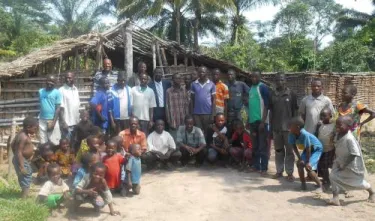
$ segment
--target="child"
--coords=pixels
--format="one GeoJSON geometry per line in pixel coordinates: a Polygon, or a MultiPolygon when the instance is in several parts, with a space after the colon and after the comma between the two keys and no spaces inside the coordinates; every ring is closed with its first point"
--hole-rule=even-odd
{"type": "Polygon", "coordinates": [[[323,151],[323,147],[320,141],[312,134],[308,132],[304,129],[304,120],[300,117],[295,117],[291,119],[290,126],[290,132],[288,138],[289,144],[293,145],[293,148],[298,160],[297,165],[299,175],[301,183],[301,190],[307,190],[306,183],[304,173],[305,169],[308,175],[319,187],[318,193],[323,192],[322,184],[316,173],[314,172],[317,168],[319,160],[323,151]],[[300,156],[299,150],[303,151],[300,156]]]}
{"type": "Polygon", "coordinates": [[[319,161],[318,166],[318,173],[323,179],[323,184],[327,184],[329,187],[329,168],[332,168],[333,160],[334,160],[335,152],[333,142],[334,133],[335,129],[335,125],[331,122],[332,114],[331,110],[329,108],[325,108],[321,111],[320,116],[320,118],[322,122],[322,124],[317,126],[317,136],[323,145],[323,152],[319,161]]]}
{"type": "Polygon", "coordinates": [[[22,195],[21,193],[22,198],[26,198],[28,196],[29,190],[32,180],[32,170],[31,166],[30,161],[34,154],[34,146],[32,143],[30,136],[34,135],[38,129],[38,119],[31,117],[26,117],[23,122],[23,130],[18,133],[15,137],[11,144],[12,149],[14,156],[12,160],[18,179],[19,184],[22,190],[22,195]]]}
{"type": "Polygon", "coordinates": [[[106,145],[107,147],[106,151],[107,155],[104,157],[103,162],[104,164],[107,168],[105,178],[109,188],[112,190],[119,190],[121,186],[121,180],[120,182],[121,174],[121,170],[123,163],[124,165],[125,160],[124,156],[118,153],[116,153],[118,147],[118,143],[114,140],[112,139],[108,141],[107,141],[106,145]]]}
{"type": "Polygon", "coordinates": [[[232,136],[232,138],[230,142],[232,146],[229,151],[230,154],[235,161],[240,166],[239,170],[242,171],[246,168],[244,167],[250,167],[252,163],[252,144],[250,136],[250,134],[245,130],[243,122],[239,120],[235,120],[233,125],[235,130],[232,136]]]}
{"type": "Polygon", "coordinates": [[[48,165],[55,162],[55,156],[52,149],[52,144],[50,143],[44,143],[46,144],[42,144],[39,149],[40,149],[41,158],[40,159],[39,168],[37,176],[37,179],[38,183],[42,184],[48,180],[47,169],[48,165]]]}
{"type": "Polygon", "coordinates": [[[359,141],[360,141],[360,128],[365,124],[371,121],[375,116],[375,112],[372,110],[368,109],[367,105],[365,105],[360,102],[353,101],[353,100],[357,93],[357,88],[353,85],[348,85],[344,87],[342,94],[342,98],[343,102],[339,104],[338,111],[339,116],[345,116],[350,115],[352,118],[354,122],[350,129],[353,133],[354,137],[359,141]],[[369,114],[368,118],[362,122],[360,122],[362,114],[363,114],[365,113],[369,114]]]}
{"type": "Polygon", "coordinates": [[[98,162],[97,156],[91,153],[87,153],[83,155],[81,159],[81,166],[78,170],[74,178],[72,187],[75,189],[79,182],[88,174],[91,167],[93,165],[98,162]]]}
{"type": "Polygon", "coordinates": [[[103,133],[105,134],[108,132],[109,126],[109,107],[110,105],[109,100],[110,100],[108,91],[110,86],[109,80],[105,77],[101,77],[99,81],[99,87],[94,96],[91,100],[90,102],[92,113],[92,120],[95,126],[97,126],[101,128],[103,133]]]}
{"type": "Polygon", "coordinates": [[[84,110],[80,113],[80,117],[81,121],[76,125],[74,135],[74,149],[76,153],[78,151],[82,141],[83,140],[88,137],[93,129],[94,125],[93,124],[89,118],[89,111],[85,110],[84,110]]]}
{"type": "Polygon", "coordinates": [[[129,195],[129,190],[132,189],[133,193],[133,194],[137,195],[140,194],[140,189],[141,189],[140,185],[141,171],[141,158],[140,160],[141,152],[141,146],[138,144],[131,144],[129,150],[130,148],[130,153],[131,155],[127,163],[126,168],[126,175],[125,184],[126,194],[129,195]]]}
{"type": "Polygon", "coordinates": [[[83,154],[89,152],[90,148],[88,144],[89,142],[88,143],[89,138],[92,139],[95,137],[95,138],[99,139],[99,147],[96,149],[100,150],[100,145],[102,142],[102,135],[100,131],[100,128],[95,126],[94,128],[93,126],[91,133],[90,131],[90,135],[83,140],[82,139],[81,145],[76,155],[76,163],[79,163],[81,158],[83,154]]]}
{"type": "Polygon", "coordinates": [[[48,208],[53,209],[59,207],[63,202],[69,198],[69,188],[67,184],[61,179],[61,169],[59,165],[55,163],[53,163],[48,165],[47,170],[48,178],[49,180],[45,182],[45,183],[40,190],[37,199],[38,202],[46,204],[48,208]]]}
{"type": "Polygon", "coordinates": [[[229,146],[228,139],[226,136],[227,131],[227,127],[225,125],[225,115],[222,113],[218,113],[215,117],[215,124],[214,124],[210,127],[209,127],[207,131],[206,142],[209,146],[207,160],[212,164],[216,162],[219,159],[223,161],[224,165],[226,164],[229,157],[229,146]]]}
{"type": "Polygon", "coordinates": [[[359,190],[364,190],[368,191],[369,195],[368,201],[372,203],[374,202],[374,193],[370,185],[364,178],[366,171],[364,161],[362,155],[361,149],[358,142],[350,130],[353,124],[353,119],[349,116],[342,116],[337,119],[336,124],[336,131],[337,133],[335,146],[336,150],[335,152],[336,156],[331,173],[329,177],[332,186],[333,198],[327,202],[329,205],[333,205],[340,206],[339,195],[340,191],[359,190]]]}
{"type": "Polygon", "coordinates": [[[107,203],[109,208],[111,216],[119,215],[119,212],[113,210],[112,195],[105,180],[106,167],[101,163],[97,163],[92,166],[91,173],[83,178],[77,186],[75,192],[75,204],[74,209],[78,209],[80,205],[86,202],[90,203],[94,206],[95,212],[99,212],[107,203]]]}
{"type": "Polygon", "coordinates": [[[55,155],[56,157],[56,161],[59,165],[61,169],[61,175],[63,178],[67,178],[72,175],[71,168],[75,160],[74,154],[70,151],[70,143],[68,139],[66,138],[62,138],[64,139],[60,139],[60,146],[59,144],[60,149],[56,151],[55,155]]]}

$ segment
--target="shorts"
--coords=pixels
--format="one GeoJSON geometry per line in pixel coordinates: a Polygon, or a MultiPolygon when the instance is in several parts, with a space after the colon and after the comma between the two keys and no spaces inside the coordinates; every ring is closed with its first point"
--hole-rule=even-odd
{"type": "Polygon", "coordinates": [[[48,208],[56,208],[61,202],[61,198],[64,196],[61,194],[51,194],[47,196],[47,200],[46,203],[45,203],[48,208]]]}
{"type": "Polygon", "coordinates": [[[26,171],[26,174],[23,174],[20,169],[19,166],[18,159],[15,157],[13,157],[12,163],[13,163],[18,179],[19,184],[22,189],[26,188],[30,188],[30,186],[32,182],[32,168],[29,160],[24,159],[24,165],[23,165],[26,171]]]}
{"type": "MultiPolygon", "coordinates": [[[[321,157],[322,154],[322,150],[318,150],[316,151],[311,153],[311,155],[309,161],[310,166],[311,164],[312,170],[317,170],[319,161],[321,157]]],[[[308,161],[306,159],[306,153],[304,150],[303,153],[301,154],[301,158],[304,162],[308,161]]]]}

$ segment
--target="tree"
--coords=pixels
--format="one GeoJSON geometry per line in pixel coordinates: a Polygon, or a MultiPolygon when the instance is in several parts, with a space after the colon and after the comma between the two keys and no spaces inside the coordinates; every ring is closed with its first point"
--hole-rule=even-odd
{"type": "MultiPolygon", "coordinates": [[[[375,10],[373,13],[369,14],[350,9],[342,9],[337,20],[338,24],[337,23],[337,28],[339,32],[344,32],[348,30],[351,30],[357,27],[362,27],[375,18],[375,10]]],[[[375,0],[372,0],[372,3],[375,7],[375,0]]]]}

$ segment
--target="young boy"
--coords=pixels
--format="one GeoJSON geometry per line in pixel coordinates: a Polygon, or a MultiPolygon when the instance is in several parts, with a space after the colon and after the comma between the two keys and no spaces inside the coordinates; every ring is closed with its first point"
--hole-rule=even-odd
{"type": "Polygon", "coordinates": [[[76,125],[74,133],[74,140],[73,138],[74,144],[73,146],[75,154],[78,151],[82,141],[83,140],[87,137],[89,136],[91,131],[94,126],[91,120],[90,121],[90,116],[89,111],[85,110],[82,110],[80,114],[80,122],[76,125]]]}
{"type": "Polygon", "coordinates": [[[331,173],[329,177],[332,186],[333,198],[327,202],[330,205],[340,206],[339,195],[340,192],[352,190],[364,190],[368,191],[369,195],[368,201],[374,204],[374,193],[372,189],[370,184],[365,180],[365,176],[366,170],[364,162],[362,155],[361,149],[358,142],[350,130],[353,124],[353,119],[349,116],[342,116],[337,119],[336,124],[336,130],[337,134],[335,142],[335,152],[336,156],[331,173]]]}
{"type": "Polygon", "coordinates": [[[104,177],[105,177],[106,169],[105,165],[101,163],[97,163],[93,166],[90,174],[85,176],[77,186],[75,192],[75,204],[74,209],[78,209],[80,205],[86,202],[91,203],[94,207],[95,211],[98,212],[106,205],[108,205],[110,211],[110,215],[114,216],[119,215],[119,212],[115,211],[113,207],[112,199],[112,195],[104,177]]]}
{"type": "Polygon", "coordinates": [[[140,190],[141,188],[140,183],[141,173],[141,157],[140,159],[141,153],[141,146],[138,144],[133,144],[129,147],[131,155],[126,166],[126,177],[125,181],[126,195],[129,195],[129,190],[132,189],[133,193],[133,194],[137,195],[140,194],[140,190]]]}
{"type": "Polygon", "coordinates": [[[38,183],[43,184],[48,180],[47,168],[49,164],[54,163],[55,163],[56,159],[54,153],[52,149],[53,144],[49,143],[45,143],[45,144],[40,145],[39,149],[41,158],[40,159],[39,168],[37,176],[37,179],[38,183]]]}
{"type": "Polygon", "coordinates": [[[322,122],[322,124],[317,126],[317,136],[323,145],[323,152],[318,164],[318,173],[323,179],[323,184],[325,184],[329,185],[329,168],[332,168],[332,166],[335,154],[333,139],[335,131],[335,124],[331,122],[332,114],[331,110],[328,108],[324,108],[320,114],[320,118],[322,122]]]}
{"type": "Polygon", "coordinates": [[[93,122],[95,126],[97,126],[101,128],[103,133],[106,134],[108,131],[110,125],[109,124],[109,115],[110,98],[108,90],[109,90],[110,85],[109,81],[106,77],[102,77],[99,81],[100,86],[92,99],[91,98],[90,104],[92,112],[92,122],[93,122]]]}
{"type": "Polygon", "coordinates": [[[48,165],[47,169],[48,179],[49,179],[41,188],[37,198],[38,202],[46,204],[48,208],[53,209],[59,207],[63,202],[69,198],[69,188],[67,184],[62,180],[61,175],[61,170],[59,165],[55,163],[53,163],[48,165]]]}
{"type": "Polygon", "coordinates": [[[30,163],[31,158],[34,154],[34,146],[32,143],[30,136],[34,135],[38,128],[38,119],[31,117],[26,117],[23,122],[23,130],[18,133],[15,137],[11,144],[12,149],[14,156],[12,160],[18,179],[19,184],[22,190],[22,195],[21,193],[22,198],[26,198],[28,196],[29,190],[32,180],[32,169],[30,163]]]}
{"type": "Polygon", "coordinates": [[[239,120],[235,120],[233,125],[235,130],[232,136],[232,138],[230,142],[232,146],[229,151],[230,154],[236,163],[240,166],[239,171],[243,171],[246,167],[250,167],[252,164],[252,144],[250,134],[245,130],[243,122],[239,120]]]}
{"type": "Polygon", "coordinates": [[[107,168],[105,177],[107,184],[111,191],[116,191],[120,190],[121,184],[121,168],[125,161],[125,158],[120,153],[116,153],[117,151],[118,145],[116,141],[112,139],[106,142],[106,151],[107,155],[104,157],[103,162],[104,164],[107,168]]]}
{"type": "Polygon", "coordinates": [[[307,188],[304,173],[305,169],[310,178],[320,187],[317,193],[323,192],[322,184],[316,173],[314,172],[317,168],[319,160],[323,151],[323,147],[320,141],[312,134],[308,132],[304,129],[304,120],[300,117],[293,117],[290,122],[290,132],[288,138],[289,144],[293,145],[294,151],[298,159],[297,164],[298,171],[301,183],[301,189],[306,190],[307,188]],[[298,153],[301,149],[302,154],[298,153]]]}
{"type": "Polygon", "coordinates": [[[207,129],[206,143],[209,145],[207,159],[211,164],[214,164],[219,158],[224,164],[225,165],[226,164],[228,159],[229,159],[229,144],[227,136],[226,138],[227,129],[225,125],[225,117],[224,113],[218,113],[215,117],[215,122],[212,126],[207,129]]]}

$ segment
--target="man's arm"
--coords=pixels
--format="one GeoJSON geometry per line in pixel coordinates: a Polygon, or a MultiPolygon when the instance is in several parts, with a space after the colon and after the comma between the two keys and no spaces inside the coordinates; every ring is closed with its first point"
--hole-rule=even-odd
{"type": "Polygon", "coordinates": [[[213,118],[216,114],[216,101],[215,103],[216,98],[216,94],[212,94],[211,96],[212,108],[212,116],[213,118]]]}
{"type": "Polygon", "coordinates": [[[55,106],[55,110],[52,128],[48,128],[51,130],[53,130],[54,126],[55,126],[58,119],[59,119],[60,113],[60,104],[56,104],[55,106]]]}

